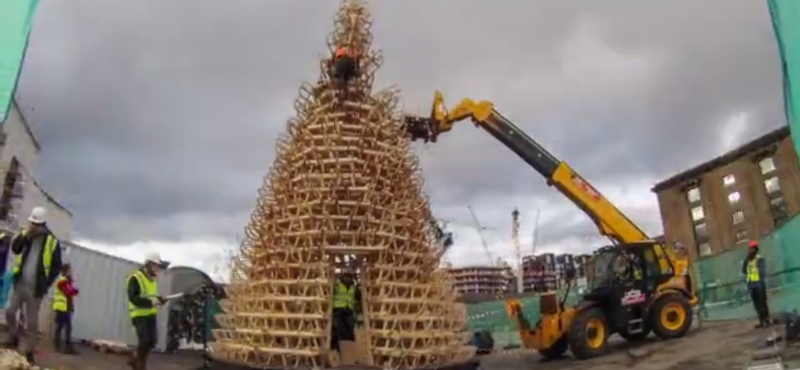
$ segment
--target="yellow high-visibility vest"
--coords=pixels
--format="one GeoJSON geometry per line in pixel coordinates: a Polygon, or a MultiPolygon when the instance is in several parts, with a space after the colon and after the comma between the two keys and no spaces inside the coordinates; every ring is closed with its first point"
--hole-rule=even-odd
{"type": "MultiPolygon", "coordinates": [[[[126,288],[130,282],[130,279],[136,279],[140,288],[140,297],[155,297],[158,293],[157,281],[155,279],[151,279],[140,270],[136,270],[126,281],[126,288]]],[[[155,315],[157,314],[157,307],[146,308],[138,307],[132,302],[128,300],[128,307],[131,319],[132,318],[155,315]]]]}
{"type": "Polygon", "coordinates": [[[760,255],[756,255],[755,257],[748,262],[746,270],[747,282],[760,282],[760,274],[758,268],[758,262],[761,258],[760,255]]]}
{"type": "Polygon", "coordinates": [[[54,292],[52,310],[59,312],[68,312],[68,299],[66,295],[58,288],[58,284],[64,281],[68,280],[62,273],[55,282],[56,288],[54,292]]]}
{"type": "Polygon", "coordinates": [[[333,307],[336,308],[346,308],[353,309],[355,304],[355,294],[356,288],[354,283],[349,288],[344,284],[338,281],[335,289],[333,307]]]}
{"type": "MultiPolygon", "coordinates": [[[[52,234],[48,234],[45,241],[44,250],[42,256],[42,262],[45,276],[49,276],[51,268],[53,255],[58,245],[58,241],[52,234]]],[[[21,253],[15,256],[14,265],[12,269],[12,274],[15,276],[19,274],[22,268],[23,258],[23,254],[21,253]]],[[[20,236],[27,235],[29,229],[23,229],[20,234],[20,236]]],[[[36,256],[28,256],[32,258],[36,256]]]]}

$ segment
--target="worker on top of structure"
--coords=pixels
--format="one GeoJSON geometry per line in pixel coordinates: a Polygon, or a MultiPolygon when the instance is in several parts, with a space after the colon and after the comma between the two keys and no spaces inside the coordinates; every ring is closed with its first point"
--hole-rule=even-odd
{"type": "Polygon", "coordinates": [[[333,304],[333,320],[331,342],[331,349],[337,351],[341,354],[339,341],[355,341],[356,312],[360,311],[361,299],[361,295],[360,288],[356,281],[356,276],[355,271],[351,268],[346,268],[337,279],[334,289],[333,304]]]}
{"type": "Polygon", "coordinates": [[[128,363],[132,370],[145,370],[149,354],[157,344],[157,310],[164,304],[165,299],[158,294],[157,278],[159,273],[170,265],[163,261],[157,253],[151,253],[146,256],[144,266],[131,273],[127,280],[128,309],[137,337],[137,347],[128,363]]]}
{"type": "Polygon", "coordinates": [[[43,298],[60,273],[62,268],[61,249],[59,241],[46,226],[46,209],[42,207],[34,207],[28,219],[29,226],[23,229],[14,238],[11,243],[11,250],[15,256],[12,271],[13,290],[6,312],[6,319],[10,332],[7,347],[14,348],[19,347],[21,336],[24,341],[24,354],[29,363],[35,364],[34,354],[38,341],[39,332],[38,321],[40,306],[43,298]],[[20,331],[17,324],[17,313],[25,306],[25,330],[20,331]]]}
{"type": "Polygon", "coordinates": [[[760,328],[766,327],[770,325],[770,317],[767,294],[766,277],[766,264],[764,258],[760,255],[758,242],[750,240],[749,244],[747,258],[743,261],[742,272],[746,277],[747,286],[755,309],[759,319],[759,324],[755,327],[760,328]]]}
{"type": "Polygon", "coordinates": [[[80,292],[74,284],[70,264],[66,262],[63,266],[62,271],[56,282],[56,287],[53,297],[53,303],[52,307],[55,314],[55,334],[53,339],[54,349],[57,351],[62,351],[66,354],[78,354],[71,341],[72,335],[72,314],[74,311],[74,299],[80,292]],[[61,336],[63,331],[64,338],[64,345],[62,349],[61,336]]]}
{"type": "Polygon", "coordinates": [[[358,71],[358,57],[354,50],[346,46],[338,46],[331,61],[332,75],[342,86],[355,77],[358,71]]]}

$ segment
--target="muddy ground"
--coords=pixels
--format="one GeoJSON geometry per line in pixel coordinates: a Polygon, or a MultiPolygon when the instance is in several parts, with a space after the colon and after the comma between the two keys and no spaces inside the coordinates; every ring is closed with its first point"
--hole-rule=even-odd
{"type": "MultiPolygon", "coordinates": [[[[728,322],[726,323],[704,324],[702,328],[695,329],[684,339],[669,341],[660,341],[653,339],[641,345],[634,347],[618,339],[613,340],[614,351],[605,357],[586,361],[577,361],[568,357],[559,361],[543,362],[537,353],[529,351],[522,351],[493,354],[481,357],[481,370],[525,370],[529,369],[554,370],[617,370],[621,368],[627,368],[639,370],[741,370],[752,356],[762,347],[765,340],[771,333],[771,329],[753,329],[753,322],[728,322]]],[[[66,356],[54,353],[46,346],[39,357],[40,364],[58,370],[101,370],[126,369],[124,357],[102,354],[88,348],[80,348],[81,356],[66,356]]],[[[198,353],[184,353],[173,355],[154,355],[149,370],[188,370],[198,368],[202,363],[198,353]]],[[[800,344],[785,351],[785,359],[790,368],[800,368],[800,344]]],[[[780,332],[781,327],[776,327],[776,331],[780,332]]]]}

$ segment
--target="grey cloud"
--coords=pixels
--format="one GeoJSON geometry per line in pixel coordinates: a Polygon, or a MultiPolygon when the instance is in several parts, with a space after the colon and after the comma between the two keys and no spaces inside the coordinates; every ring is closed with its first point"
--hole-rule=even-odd
{"type": "MultiPolygon", "coordinates": [[[[274,156],[275,138],[284,131],[300,81],[314,81],[337,2],[310,3],[291,1],[175,1],[74,0],[41,3],[18,96],[44,146],[39,171],[42,182],[75,211],[77,233],[86,238],[122,244],[141,239],[229,238],[240,232],[255,202],[256,191],[274,156]]],[[[387,59],[378,77],[377,87],[398,84],[408,107],[427,108],[434,89],[442,90],[452,105],[464,96],[495,101],[497,108],[593,182],[613,185],[619,179],[663,177],[718,153],[717,138],[725,117],[742,110],[752,112],[746,133],[753,135],[782,122],[780,73],[766,7],[761,1],[735,0],[647,2],[602,1],[547,2],[440,0],[427,3],[373,1],[375,42],[387,59]]],[[[525,207],[523,216],[528,221],[537,207],[552,220],[540,225],[547,240],[585,239],[597,234],[592,224],[516,156],[467,122],[426,149],[417,145],[434,211],[443,218],[469,220],[466,204],[475,204],[492,227],[507,228],[513,206],[525,207]]],[[[625,209],[650,232],[659,232],[657,209],[625,209]]],[[[497,236],[496,245],[508,245],[510,232],[497,236]]]]}

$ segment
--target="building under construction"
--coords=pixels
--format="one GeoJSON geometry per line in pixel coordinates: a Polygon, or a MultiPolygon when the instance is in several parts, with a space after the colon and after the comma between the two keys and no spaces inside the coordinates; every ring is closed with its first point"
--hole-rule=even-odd
{"type": "Polygon", "coordinates": [[[566,271],[570,268],[574,269],[575,273],[575,278],[580,279],[586,277],[586,265],[590,259],[590,255],[582,254],[581,255],[545,253],[533,256],[525,256],[522,261],[523,281],[523,292],[540,292],[562,288],[566,285],[567,281],[566,271]]]}
{"type": "Polygon", "coordinates": [[[662,218],[665,241],[685,250],[693,257],[710,255],[733,248],[740,243],[759,238],[772,231],[800,210],[800,167],[788,126],[783,126],[718,157],[675,175],[655,185],[652,190],[657,194],[662,218]]]}
{"type": "Polygon", "coordinates": [[[495,295],[515,292],[516,280],[510,266],[466,266],[468,267],[450,268],[447,270],[454,283],[454,287],[460,296],[488,295],[495,295]]]}

